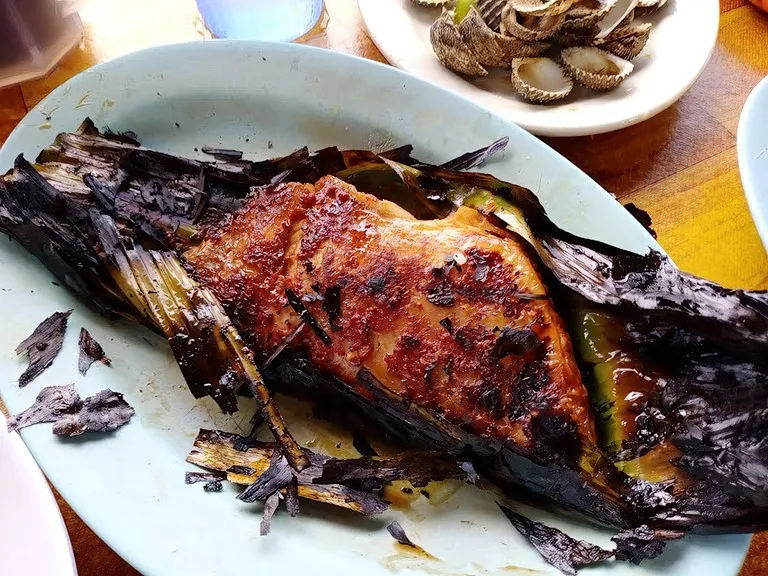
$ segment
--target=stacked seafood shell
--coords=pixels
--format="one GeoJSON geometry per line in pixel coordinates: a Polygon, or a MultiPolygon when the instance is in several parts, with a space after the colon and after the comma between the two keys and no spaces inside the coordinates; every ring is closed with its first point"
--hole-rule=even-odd
{"type": "Polygon", "coordinates": [[[533,103],[550,103],[566,98],[577,84],[595,91],[607,91],[615,88],[635,70],[632,61],[642,52],[649,38],[652,24],[634,21],[635,17],[650,14],[666,4],[666,0],[459,0],[455,10],[448,10],[457,3],[447,0],[412,0],[421,5],[442,6],[443,12],[430,28],[430,40],[435,53],[442,65],[456,73],[468,76],[486,76],[490,67],[510,68],[512,85],[523,98],[533,103]]]}

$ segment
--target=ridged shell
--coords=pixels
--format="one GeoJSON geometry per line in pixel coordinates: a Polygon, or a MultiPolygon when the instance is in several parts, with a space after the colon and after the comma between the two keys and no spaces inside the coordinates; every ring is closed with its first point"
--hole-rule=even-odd
{"type": "Polygon", "coordinates": [[[639,0],[637,7],[637,16],[646,16],[650,14],[663,7],[667,2],[667,0],[639,0]]]}
{"type": "Polygon", "coordinates": [[[568,96],[573,88],[573,82],[558,63],[549,58],[519,58],[513,60],[511,80],[514,88],[523,98],[531,102],[540,103],[548,103],[562,99],[568,96]]]}
{"type": "Polygon", "coordinates": [[[611,34],[600,42],[599,47],[612,53],[626,60],[632,60],[640,54],[646,45],[650,36],[652,24],[648,23],[617,27],[611,34]]]}
{"type": "Polygon", "coordinates": [[[488,73],[478,61],[474,54],[462,37],[456,25],[450,12],[444,9],[442,15],[432,25],[430,29],[430,40],[434,51],[441,64],[450,70],[457,73],[472,76],[486,76],[488,73]]]}
{"type": "Polygon", "coordinates": [[[596,12],[605,12],[614,4],[616,0],[577,0],[577,2],[570,8],[566,14],[568,18],[581,18],[591,16],[596,12]]]}
{"type": "Polygon", "coordinates": [[[499,33],[500,31],[501,12],[509,0],[477,0],[477,8],[482,18],[491,29],[499,33]]]}
{"type": "Polygon", "coordinates": [[[614,89],[633,71],[634,67],[632,63],[606,51],[593,47],[574,47],[563,50],[561,54],[562,63],[567,73],[578,84],[595,91],[605,91],[614,89]]]}
{"type": "Polygon", "coordinates": [[[467,15],[458,25],[458,30],[461,36],[480,64],[484,66],[499,67],[509,67],[511,63],[511,58],[506,57],[505,53],[496,38],[498,35],[484,21],[473,5],[467,15]]]}
{"type": "Polygon", "coordinates": [[[636,6],[639,0],[617,0],[598,24],[600,31],[597,38],[603,38],[607,36],[617,27],[622,24],[625,19],[636,6]]]}
{"type": "Polygon", "coordinates": [[[410,0],[415,4],[420,6],[431,7],[443,7],[453,2],[453,0],[410,0]]]}
{"type": "Polygon", "coordinates": [[[565,15],[566,19],[563,28],[569,30],[586,30],[590,29],[606,16],[611,7],[617,0],[579,0],[565,15]]]}
{"type": "Polygon", "coordinates": [[[508,5],[511,5],[514,10],[519,13],[534,16],[557,15],[566,13],[578,0],[508,0],[508,5]]]}
{"type": "Polygon", "coordinates": [[[545,39],[549,38],[559,31],[565,21],[565,15],[546,16],[540,17],[526,16],[516,13],[510,5],[507,5],[502,12],[502,17],[500,25],[501,34],[507,36],[512,36],[528,42],[545,39]]]}
{"type": "Polygon", "coordinates": [[[539,56],[545,53],[552,47],[551,43],[543,41],[525,42],[519,39],[513,37],[498,35],[497,40],[509,62],[514,58],[539,56]]]}
{"type": "Polygon", "coordinates": [[[596,35],[599,33],[599,29],[596,24],[591,29],[585,30],[570,30],[562,29],[553,40],[557,45],[563,48],[590,46],[594,44],[596,35]]]}
{"type": "Polygon", "coordinates": [[[630,25],[634,20],[636,15],[637,15],[637,8],[634,8],[636,9],[631,10],[624,19],[620,23],[617,27],[621,27],[630,25]]]}

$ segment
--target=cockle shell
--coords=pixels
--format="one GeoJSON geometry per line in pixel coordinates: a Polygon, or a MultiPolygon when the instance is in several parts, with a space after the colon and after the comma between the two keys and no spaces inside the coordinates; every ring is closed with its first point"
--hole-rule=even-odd
{"type": "Polygon", "coordinates": [[[470,76],[485,76],[489,73],[479,62],[473,52],[469,47],[460,33],[451,13],[444,9],[442,14],[432,25],[430,29],[430,40],[434,51],[441,64],[453,72],[470,76]]]}
{"type": "Polygon", "coordinates": [[[573,47],[564,49],[561,54],[562,64],[569,76],[578,84],[595,91],[605,91],[614,89],[635,69],[632,63],[604,50],[594,47],[573,47]]]}
{"type": "Polygon", "coordinates": [[[606,16],[611,7],[618,0],[579,0],[565,15],[566,19],[564,25],[564,29],[573,30],[586,30],[590,29],[606,16]]]}
{"type": "Polygon", "coordinates": [[[636,7],[635,9],[631,10],[624,19],[620,23],[618,27],[621,27],[626,26],[630,24],[634,21],[637,11],[636,7]]]}
{"type": "Polygon", "coordinates": [[[636,7],[638,0],[616,0],[610,8],[607,13],[599,22],[600,32],[598,35],[598,39],[606,37],[617,27],[622,24],[625,19],[636,7]]]}
{"type": "Polygon", "coordinates": [[[431,7],[444,7],[453,2],[455,0],[410,0],[414,3],[420,6],[431,7]]]}
{"type": "Polygon", "coordinates": [[[642,24],[633,24],[626,26],[617,28],[608,36],[602,40],[596,45],[626,60],[632,60],[640,54],[646,45],[650,36],[652,24],[648,23],[642,24]]]}
{"type": "Polygon", "coordinates": [[[552,41],[562,48],[572,47],[589,46],[594,44],[596,35],[599,33],[599,29],[596,25],[591,28],[586,30],[578,29],[562,29],[552,41]]]}
{"type": "Polygon", "coordinates": [[[543,16],[564,14],[575,4],[577,0],[508,0],[508,3],[516,12],[532,16],[543,16]]]}
{"type": "Polygon", "coordinates": [[[504,36],[495,32],[485,23],[477,10],[472,6],[467,15],[458,26],[459,32],[467,45],[481,65],[509,68],[513,58],[520,57],[537,56],[547,51],[551,45],[544,42],[525,42],[516,38],[504,36]]]}
{"type": "Polygon", "coordinates": [[[511,63],[511,58],[507,58],[496,38],[497,34],[484,21],[473,5],[467,15],[458,25],[458,31],[480,64],[484,66],[499,67],[508,67],[511,63]]]}
{"type": "Polygon", "coordinates": [[[639,0],[637,7],[637,11],[638,15],[643,16],[650,14],[663,7],[667,2],[667,0],[639,0]]]}
{"type": "Polygon", "coordinates": [[[544,42],[524,42],[520,39],[502,36],[490,29],[473,6],[463,20],[457,25],[454,21],[452,14],[446,10],[430,29],[430,38],[433,48],[440,62],[447,68],[460,74],[475,76],[484,76],[488,74],[485,66],[502,67],[510,67],[513,58],[539,55],[547,51],[552,46],[544,42]]]}
{"type": "Polygon", "coordinates": [[[502,35],[515,37],[528,42],[547,39],[556,34],[563,25],[565,21],[565,15],[542,16],[540,17],[523,15],[518,13],[508,4],[503,10],[500,25],[500,30],[502,35]]]}
{"type": "MultiPolygon", "coordinates": [[[[574,82],[596,91],[611,90],[620,84],[635,68],[630,61],[640,54],[649,40],[652,24],[630,24],[635,13],[649,12],[665,5],[668,0],[475,0],[458,4],[467,11],[463,18],[443,8],[443,13],[430,29],[430,39],[439,61],[449,70],[467,76],[487,76],[489,68],[512,68],[511,82],[525,100],[535,102],[550,102],[570,95],[574,82]],[[554,48],[554,52],[543,57],[554,48]]],[[[449,0],[412,0],[417,3],[433,5],[447,4],[449,0]]]]}
{"type": "Polygon", "coordinates": [[[496,32],[500,32],[500,28],[501,14],[503,9],[507,4],[509,0],[477,0],[477,8],[482,18],[490,28],[496,32]]]}
{"type": "Polygon", "coordinates": [[[552,46],[550,42],[543,41],[525,42],[517,38],[498,34],[496,38],[499,44],[504,52],[510,63],[513,58],[538,56],[543,54],[549,50],[552,46]]]}
{"type": "Polygon", "coordinates": [[[565,98],[570,94],[573,88],[573,81],[558,63],[550,58],[540,57],[536,58],[519,58],[513,60],[511,80],[514,88],[526,100],[538,103],[548,103],[565,98]]]}

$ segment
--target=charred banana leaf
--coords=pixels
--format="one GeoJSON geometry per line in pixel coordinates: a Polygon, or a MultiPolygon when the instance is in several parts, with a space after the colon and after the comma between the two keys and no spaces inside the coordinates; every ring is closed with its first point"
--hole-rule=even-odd
{"type": "Polygon", "coordinates": [[[302,394],[331,403],[341,412],[351,411],[361,414],[364,421],[378,426],[386,435],[404,445],[436,450],[459,461],[470,460],[480,474],[520,498],[538,501],[554,501],[563,506],[577,511],[598,523],[621,527],[629,526],[633,520],[627,518],[624,499],[629,497],[630,491],[625,484],[626,479],[596,448],[584,450],[582,464],[591,471],[590,483],[585,482],[581,472],[522,449],[516,444],[478,436],[448,422],[437,414],[404,400],[390,392],[365,370],[359,371],[357,384],[366,392],[362,395],[357,388],[318,372],[305,358],[295,354],[286,354],[281,361],[265,372],[265,377],[270,385],[294,394],[302,394]]]}
{"type": "Polygon", "coordinates": [[[746,529],[768,506],[768,448],[765,441],[765,431],[768,426],[768,373],[766,366],[734,353],[691,331],[658,319],[624,314],[605,306],[598,306],[580,299],[573,301],[572,332],[584,362],[592,371],[590,395],[601,430],[602,447],[614,460],[616,467],[634,478],[667,484],[681,505],[678,511],[680,525],[696,524],[719,506],[719,520],[746,529]]]}
{"type": "Polygon", "coordinates": [[[220,304],[213,294],[190,278],[175,254],[167,250],[148,250],[133,241],[133,231],[126,225],[121,232],[112,217],[97,210],[92,195],[61,191],[53,187],[20,156],[12,173],[0,182],[0,227],[36,255],[80,296],[92,297],[102,310],[142,322],[163,334],[168,340],[194,397],[211,396],[225,413],[237,411],[235,391],[239,384],[246,383],[257,398],[267,421],[293,467],[299,469],[309,465],[306,456],[290,435],[267,390],[248,350],[220,304]]]}
{"type": "MultiPolygon", "coordinates": [[[[246,486],[252,486],[267,473],[273,458],[275,443],[259,443],[245,451],[239,451],[236,447],[241,437],[221,431],[201,430],[186,461],[205,468],[226,473],[230,482],[246,486]]],[[[365,515],[379,514],[388,508],[388,504],[373,491],[360,489],[340,483],[323,482],[323,467],[332,462],[351,463],[354,468],[354,461],[338,461],[325,456],[306,451],[312,464],[296,475],[298,482],[298,497],[305,499],[312,500],[343,508],[365,515]]],[[[399,472],[393,475],[399,479],[414,474],[408,469],[414,465],[423,467],[424,455],[416,454],[411,456],[408,462],[403,462],[399,472]]],[[[391,469],[383,465],[367,469],[367,477],[377,479],[391,469]]],[[[285,494],[288,490],[287,485],[279,490],[285,494]]]]}

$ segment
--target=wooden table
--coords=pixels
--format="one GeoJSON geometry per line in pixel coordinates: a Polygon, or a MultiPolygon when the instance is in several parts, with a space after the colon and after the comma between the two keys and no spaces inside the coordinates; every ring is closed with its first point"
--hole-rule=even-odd
{"type": "MultiPolygon", "coordinates": [[[[602,136],[546,140],[623,202],[632,202],[651,214],[661,243],[680,267],[728,286],[756,289],[768,289],[768,258],[752,222],[740,183],[735,145],[738,119],[748,93],[768,72],[768,18],[743,0],[720,0],[722,15],[718,45],[704,75],[678,103],[656,117],[633,127],[602,136]]],[[[199,17],[193,0],[83,0],[81,14],[85,27],[85,41],[67,56],[48,77],[0,91],[0,145],[23,116],[61,82],[96,63],[143,47],[210,37],[199,17]]],[[[366,34],[354,0],[327,0],[327,17],[301,41],[386,62],[366,34]]],[[[59,497],[81,576],[125,576],[137,573],[97,538],[59,497]]],[[[768,534],[756,535],[741,576],[768,575],[768,534]]]]}

